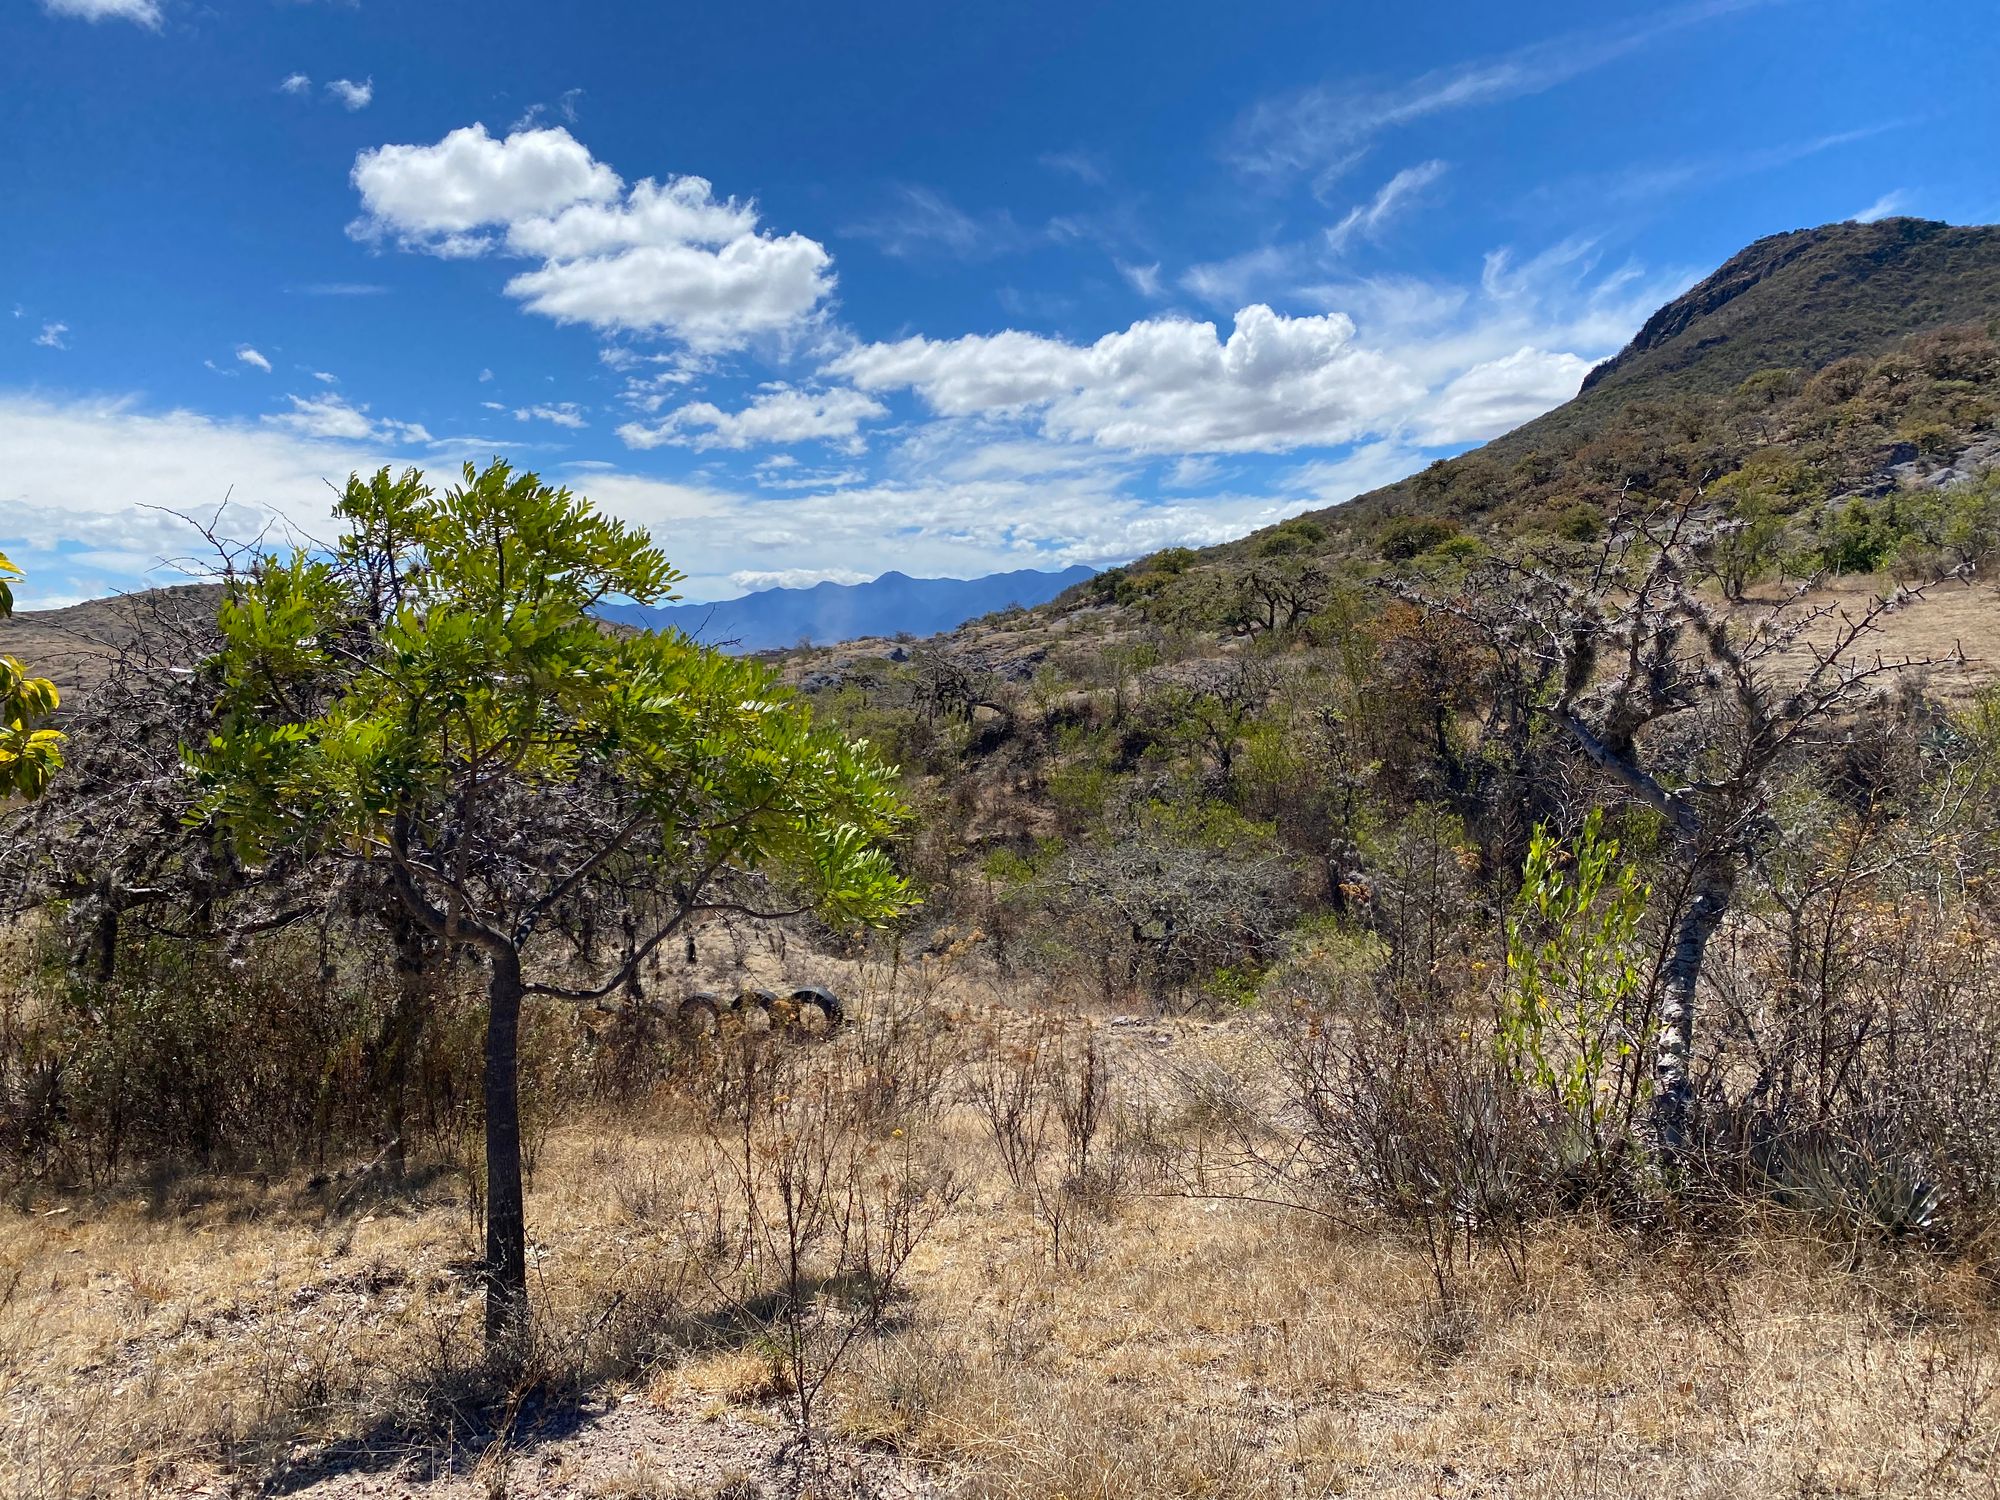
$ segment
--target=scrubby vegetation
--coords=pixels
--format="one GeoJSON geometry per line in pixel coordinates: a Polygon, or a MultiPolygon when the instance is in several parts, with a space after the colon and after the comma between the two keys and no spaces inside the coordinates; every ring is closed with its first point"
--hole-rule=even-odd
{"type": "Polygon", "coordinates": [[[1934,623],[1990,615],[2000,348],[1976,327],[1929,333],[1889,351],[1626,407],[1507,460],[1469,454],[1368,499],[1202,553],[1176,549],[1100,576],[1061,601],[896,650],[801,654],[794,695],[766,667],[600,627],[586,612],[606,590],[659,594],[672,576],[647,539],[595,521],[580,501],[497,467],[440,496],[413,477],[354,481],[328,558],[233,559],[218,608],[130,629],[68,728],[69,765],[12,823],[10,983],[0,1008],[0,1369],[6,1481],[23,1494],[85,1496],[215,1484],[339,1495],[396,1463],[531,1495],[562,1453],[580,1493],[1300,1494],[1985,1493],[2000,1453],[2000,698],[1981,639],[1934,623]],[[809,1027],[782,1000],[812,984],[839,995],[809,1027]],[[666,1458],[604,1468],[587,1434],[666,1458]],[[754,1472],[709,1463],[719,1433],[754,1472]]]}

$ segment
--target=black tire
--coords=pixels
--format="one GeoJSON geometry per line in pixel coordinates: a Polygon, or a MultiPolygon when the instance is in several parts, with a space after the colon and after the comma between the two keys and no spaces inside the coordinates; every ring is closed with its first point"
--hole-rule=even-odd
{"type": "Polygon", "coordinates": [[[845,1022],[845,1013],[841,1001],[828,989],[818,986],[807,986],[794,990],[790,998],[803,1014],[807,1006],[817,1007],[825,1018],[827,1031],[837,1030],[845,1022]]]}
{"type": "Polygon", "coordinates": [[[699,1035],[714,1035],[719,1031],[722,1012],[725,1008],[719,997],[704,990],[685,997],[680,1003],[677,1014],[678,1019],[683,1028],[699,1035]]]}

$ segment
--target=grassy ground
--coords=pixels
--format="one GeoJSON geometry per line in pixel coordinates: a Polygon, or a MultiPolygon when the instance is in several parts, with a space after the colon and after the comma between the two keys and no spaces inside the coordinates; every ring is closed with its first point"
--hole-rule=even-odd
{"type": "MultiPolygon", "coordinates": [[[[1531,1237],[1519,1267],[1491,1254],[1456,1272],[1444,1302],[1423,1245],[1387,1229],[1331,1229],[1298,1211],[1246,1201],[1173,1196],[1137,1176],[1067,1215],[1059,1248],[1048,1209],[1008,1179],[982,1113],[959,1101],[926,1113],[927,1149],[961,1186],[908,1264],[905,1297],[834,1373],[820,1409],[840,1478],[805,1483],[815,1493],[927,1493],[1043,1500],[1122,1496],[1919,1496],[2000,1494],[2000,1287],[1974,1262],[1823,1243],[1789,1223],[1710,1245],[1577,1220],[1531,1237]]],[[[472,1221],[454,1177],[391,1194],[335,1183],[199,1181],[5,1212],[0,1230],[0,1488],[11,1497],[224,1493],[713,1496],[778,1493],[788,1406],[766,1329],[712,1257],[712,1156],[726,1137],[674,1105],[643,1126],[571,1123],[542,1142],[529,1203],[543,1340],[511,1403],[479,1371],[472,1221]]],[[[1218,1032],[1118,1031],[1113,1066],[1128,1100],[1186,1049],[1213,1045],[1218,1032]]],[[[945,1097],[962,1100],[1007,1035],[963,1027],[945,1097]]]]}

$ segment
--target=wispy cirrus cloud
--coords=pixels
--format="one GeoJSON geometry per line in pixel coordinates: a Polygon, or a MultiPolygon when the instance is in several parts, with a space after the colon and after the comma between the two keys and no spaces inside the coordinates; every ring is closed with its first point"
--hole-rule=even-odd
{"type": "Polygon", "coordinates": [[[530,104],[509,128],[511,133],[535,128],[551,113],[558,114],[568,124],[578,124],[578,102],[586,92],[582,87],[573,87],[563,92],[553,104],[538,102],[530,104]]]}
{"type": "Polygon", "coordinates": [[[1878,218],[1892,218],[1910,208],[1910,190],[1906,188],[1891,188],[1853,217],[1856,224],[1874,224],[1878,218]]]}
{"type": "Polygon", "coordinates": [[[1911,195],[1908,190],[1898,188],[1885,193],[1868,206],[1852,216],[1854,222],[1871,223],[1903,213],[1911,206],[1911,195]]]}
{"type": "Polygon", "coordinates": [[[1101,186],[1108,180],[1109,172],[1102,158],[1094,153],[1078,147],[1068,150],[1043,153],[1038,159],[1040,165],[1053,172],[1072,177],[1088,186],[1101,186]]]}
{"type": "MultiPolygon", "coordinates": [[[[373,79],[369,77],[359,81],[343,78],[330,80],[323,85],[322,91],[326,97],[350,112],[362,110],[372,103],[374,96],[373,79]]],[[[296,98],[308,98],[314,93],[314,82],[309,74],[295,71],[282,79],[277,86],[277,92],[296,98]]]]}
{"type": "Polygon", "coordinates": [[[157,0],[42,0],[43,9],[50,15],[75,18],[94,23],[110,20],[129,21],[150,30],[160,30],[164,16],[157,0]]]}
{"type": "MultiPolygon", "coordinates": [[[[514,410],[513,415],[520,422],[541,421],[572,430],[581,430],[589,426],[581,407],[572,402],[542,403],[514,410]]],[[[506,409],[502,403],[482,402],[489,409],[501,410],[506,409]]]]}
{"type": "Polygon", "coordinates": [[[1445,174],[1449,167],[1445,161],[1433,159],[1399,171],[1366,203],[1356,205],[1337,223],[1326,231],[1326,242],[1330,250],[1340,254],[1356,238],[1373,239],[1426,188],[1445,174]]]}
{"type": "Polygon", "coordinates": [[[1840,149],[1903,127],[1906,121],[1890,120],[1859,127],[1765,146],[1633,167],[1621,172],[1574,179],[1548,192],[1553,197],[1574,198],[1581,194],[1593,199],[1637,203],[1779,169],[1825,152],[1840,149]]]}
{"type": "Polygon", "coordinates": [[[1306,178],[1320,191],[1352,166],[1382,133],[1434,115],[1538,94],[1633,54],[1662,38],[1719,18],[1758,7],[1774,0],[1697,0],[1624,27],[1570,33],[1501,54],[1431,71],[1397,84],[1327,83],[1260,101],[1240,116],[1224,141],[1223,156],[1248,175],[1278,184],[1306,178]]]}
{"type": "Polygon", "coordinates": [[[327,95],[350,112],[356,112],[365,108],[373,101],[374,93],[373,81],[371,77],[360,81],[342,78],[329,81],[324,87],[327,95]]]}
{"type": "Polygon", "coordinates": [[[1214,307],[1233,309],[1258,298],[1271,298],[1298,278],[1305,256],[1304,246],[1292,245],[1263,245],[1221,260],[1198,263],[1189,267],[1177,278],[1180,288],[1199,300],[1214,307]]]}
{"type": "Polygon", "coordinates": [[[1114,260],[1114,265],[1120,275],[1140,296],[1156,299],[1162,295],[1161,263],[1140,264],[1114,260]]]}
{"type": "Polygon", "coordinates": [[[432,435],[420,424],[370,417],[368,405],[352,403],[330,392],[306,396],[288,395],[289,409],[264,417],[264,423],[302,438],[333,441],[414,444],[430,443],[432,435]]]}
{"type": "MultiPolygon", "coordinates": [[[[1233,310],[1253,301],[1280,301],[1332,269],[1356,241],[1378,239],[1392,222],[1410,208],[1423,191],[1447,172],[1447,163],[1433,159],[1399,171],[1366,202],[1355,205],[1338,221],[1310,239],[1266,243],[1226,258],[1192,264],[1177,277],[1179,289],[1217,310],[1233,310]]],[[[1144,268],[1145,286],[1122,263],[1119,268],[1142,294],[1158,295],[1158,267],[1144,268]]]]}
{"type": "Polygon", "coordinates": [[[1034,242],[1039,236],[1023,227],[1004,208],[975,215],[962,209],[941,192],[926,186],[903,184],[894,189],[892,202],[880,212],[847,226],[846,233],[874,242],[887,254],[907,261],[939,256],[966,261],[979,261],[1015,252],[1034,242]]]}

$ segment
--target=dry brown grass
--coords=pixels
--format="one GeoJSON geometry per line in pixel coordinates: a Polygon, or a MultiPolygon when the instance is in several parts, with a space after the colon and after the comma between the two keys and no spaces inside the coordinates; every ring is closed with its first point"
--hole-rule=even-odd
{"type": "Polygon", "coordinates": [[[911,1449],[969,1465],[968,1495],[1004,1497],[1317,1495],[1938,1494],[1991,1492],[2000,1355],[1986,1286],[1934,1265],[1842,1274],[1807,1246],[1780,1238],[1747,1247],[1728,1264],[1699,1265],[1624,1251],[1585,1227],[1544,1239],[1526,1288],[1492,1268],[1460,1309],[1439,1314],[1422,1254],[1384,1237],[1329,1239],[1275,1210],[1154,1203],[1132,1209],[1087,1274],[1053,1274],[1030,1237],[990,1231],[923,1282],[923,1310],[909,1335],[881,1347],[854,1386],[848,1420],[911,1449]]]}
{"type": "MultiPolygon", "coordinates": [[[[1862,638],[1851,658],[1864,665],[1876,658],[1927,662],[1915,672],[1929,695],[1951,706],[1961,706],[2000,676],[2000,591],[1991,580],[1948,580],[1927,585],[1922,596],[1880,617],[1876,630],[1862,638]]],[[[1829,608],[1859,616],[1877,596],[1892,594],[1897,586],[1893,578],[1879,577],[1840,578],[1801,601],[1806,608],[1829,608]]],[[[1789,666],[1801,673],[1810,663],[1810,643],[1831,635],[1831,627],[1812,634],[1791,651],[1789,666]]],[[[1755,610],[1784,597],[1776,583],[1768,581],[1752,590],[1748,608],[1755,610]]]]}
{"type": "MultiPolygon", "coordinates": [[[[955,1104],[920,1127],[974,1186],[914,1256],[908,1301],[829,1386],[830,1423],[855,1446],[896,1450],[902,1479],[978,1500],[1263,1496],[1986,1495],[2000,1492],[2000,1304],[1990,1270],[1948,1259],[1851,1254],[1780,1224],[1697,1255],[1690,1245],[1578,1220],[1534,1236],[1525,1279],[1476,1259],[1451,1310],[1440,1310],[1423,1250],[1388,1230],[1332,1233],[1283,1208],[1127,1193],[1092,1216],[1083,1250],[1053,1257],[1047,1221],[1007,1179],[977,1113],[955,1104]]],[[[473,1384],[478,1329],[467,1212],[455,1188],[334,1211],[295,1184],[237,1184],[0,1216],[0,1486],[10,1497],[222,1492],[371,1432],[378,1451],[430,1432],[429,1463],[459,1441],[459,1483],[497,1472],[508,1495],[589,1494],[538,1478],[525,1418],[512,1446],[449,1419],[473,1384]]],[[[732,1338],[683,1222],[699,1193],[700,1129],[679,1109],[643,1128],[572,1122],[545,1143],[529,1199],[546,1370],[607,1400],[773,1433],[785,1409],[770,1360],[754,1338],[732,1338]]],[[[599,1493],[674,1494],[674,1453],[623,1452],[599,1493]]],[[[1170,1043],[1124,1031],[1115,1046],[1128,1083],[1162,1051],[1207,1044],[1192,1030],[1170,1043]]]]}

